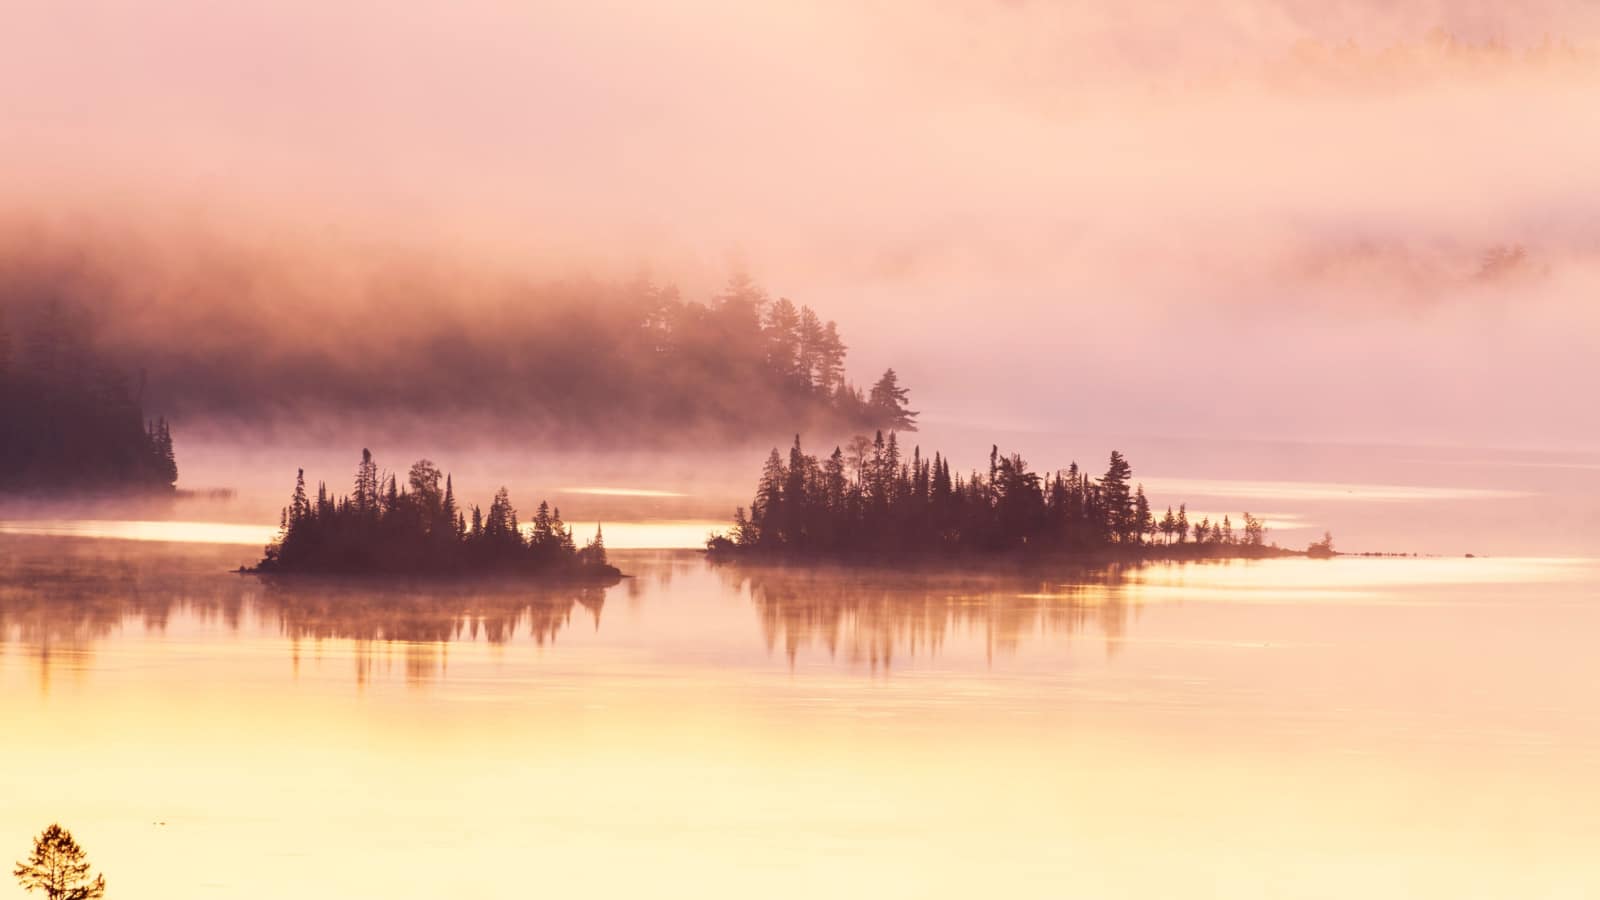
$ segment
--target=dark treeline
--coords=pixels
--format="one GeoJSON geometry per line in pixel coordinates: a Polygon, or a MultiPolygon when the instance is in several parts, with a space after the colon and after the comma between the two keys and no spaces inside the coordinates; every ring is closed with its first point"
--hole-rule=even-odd
{"type": "Polygon", "coordinates": [[[141,406],[142,386],[130,386],[128,378],[95,351],[81,318],[58,301],[43,304],[32,319],[14,330],[4,307],[0,305],[0,492],[57,492],[64,490],[172,491],[178,475],[170,431],[165,420],[146,421],[141,406]]]}
{"type": "Polygon", "coordinates": [[[876,428],[910,430],[916,426],[905,388],[892,370],[858,385],[846,377],[847,344],[837,325],[809,306],[771,295],[746,276],[737,276],[705,298],[684,297],[676,287],[646,280],[575,280],[539,283],[421,271],[375,271],[356,286],[330,276],[326,283],[295,281],[293,265],[203,257],[190,272],[149,272],[118,254],[36,250],[0,258],[0,305],[32,317],[45,297],[77,304],[105,352],[149,372],[151,401],[177,420],[270,425],[346,422],[373,429],[404,423],[466,423],[491,416],[500,430],[517,429],[550,440],[603,436],[739,436],[798,427],[837,433],[876,428]]]}
{"type": "Polygon", "coordinates": [[[1157,516],[1122,453],[1112,451],[1106,472],[1095,478],[1076,464],[1050,474],[1030,471],[1022,457],[990,451],[988,473],[955,474],[943,455],[923,456],[919,446],[904,454],[894,431],[871,440],[860,436],[822,460],[803,452],[798,435],[787,459],[775,448],[766,462],[750,510],[737,509],[731,534],[715,536],[707,543],[712,553],[875,558],[1017,554],[1033,556],[1082,556],[1198,558],[1266,556],[1290,552],[1266,544],[1262,521],[1245,512],[1237,528],[1231,519],[1191,521],[1185,504],[1157,516]]]}
{"type": "Polygon", "coordinates": [[[474,505],[469,512],[458,507],[451,477],[425,458],[414,463],[403,486],[394,474],[381,473],[369,450],[363,450],[351,494],[335,497],[320,483],[314,498],[307,491],[303,469],[299,472],[290,505],[282,511],[279,536],[267,547],[257,572],[460,575],[510,573],[613,578],[621,574],[608,564],[601,531],[581,549],[555,509],[542,501],[526,535],[505,488],[500,488],[486,511],[474,505]]]}

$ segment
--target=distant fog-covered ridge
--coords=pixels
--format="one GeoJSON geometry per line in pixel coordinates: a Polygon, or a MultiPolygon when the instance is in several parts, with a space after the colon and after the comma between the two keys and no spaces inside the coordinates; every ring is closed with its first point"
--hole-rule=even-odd
{"type": "MultiPolygon", "coordinates": [[[[677,288],[643,279],[538,281],[392,271],[376,263],[359,278],[318,277],[315,264],[290,258],[245,261],[195,248],[195,259],[164,269],[127,251],[61,243],[21,245],[0,253],[0,312],[26,329],[56,314],[75,342],[122,370],[143,372],[146,399],[186,426],[213,423],[295,430],[358,423],[368,428],[469,428],[501,435],[561,439],[674,436],[733,438],[761,429],[914,429],[915,414],[893,369],[860,386],[846,375],[847,344],[836,323],[807,305],[772,295],[742,274],[705,299],[684,298],[677,288]]],[[[5,351],[29,367],[35,348],[22,341],[5,351]]]]}

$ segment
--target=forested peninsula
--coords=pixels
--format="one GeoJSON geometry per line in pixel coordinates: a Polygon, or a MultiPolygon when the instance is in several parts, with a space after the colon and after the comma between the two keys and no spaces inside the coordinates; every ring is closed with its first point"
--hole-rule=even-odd
{"type": "Polygon", "coordinates": [[[0,492],[56,500],[81,492],[103,493],[172,494],[178,473],[170,429],[164,419],[146,420],[142,405],[143,380],[131,385],[129,377],[95,350],[83,320],[60,302],[46,302],[13,333],[11,320],[0,305],[0,492]]]}
{"type": "Polygon", "coordinates": [[[601,529],[582,547],[577,546],[571,528],[562,521],[559,510],[542,501],[529,527],[523,525],[503,486],[485,510],[473,505],[469,511],[458,506],[451,477],[426,458],[413,463],[403,485],[393,473],[381,473],[370,451],[363,449],[351,494],[335,497],[320,483],[314,497],[308,492],[303,470],[299,471],[290,504],[282,510],[279,533],[252,571],[264,574],[303,573],[358,575],[525,575],[567,580],[614,581],[622,574],[608,562],[601,529]]]}
{"type": "Polygon", "coordinates": [[[464,431],[483,426],[550,445],[620,439],[660,447],[802,430],[843,434],[872,429],[914,430],[916,413],[907,402],[906,386],[895,371],[848,372],[848,337],[818,304],[774,294],[743,273],[696,296],[648,278],[534,281],[507,276],[445,278],[426,270],[397,272],[353,258],[357,280],[300,282],[283,274],[295,266],[260,271],[260,260],[204,256],[158,278],[110,247],[31,246],[0,254],[0,309],[31,321],[54,303],[85,322],[96,353],[125,370],[149,372],[148,403],[183,421],[215,426],[356,427],[367,433],[398,434],[403,422],[447,423],[464,431]]]}
{"type": "Polygon", "coordinates": [[[919,446],[904,454],[894,431],[868,439],[863,436],[822,459],[804,452],[798,435],[786,458],[774,447],[764,466],[751,507],[737,509],[730,532],[711,536],[706,547],[714,559],[838,560],[863,562],[976,559],[1121,560],[1252,558],[1295,555],[1334,556],[1331,535],[1301,552],[1267,543],[1264,522],[1245,511],[1236,524],[1232,516],[1191,518],[1186,503],[1157,515],[1123,453],[1112,451],[1105,473],[1093,477],[1075,463],[1050,473],[1033,472],[1019,454],[1005,455],[991,447],[987,472],[955,473],[945,455],[924,456],[919,446]]]}

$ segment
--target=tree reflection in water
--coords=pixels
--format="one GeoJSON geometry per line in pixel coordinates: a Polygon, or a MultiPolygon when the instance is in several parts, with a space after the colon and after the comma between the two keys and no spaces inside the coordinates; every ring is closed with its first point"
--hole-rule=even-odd
{"type": "MultiPolygon", "coordinates": [[[[304,657],[319,658],[328,642],[348,641],[358,683],[371,681],[375,665],[400,662],[410,683],[428,682],[444,675],[453,641],[505,646],[524,638],[543,648],[577,621],[599,629],[607,588],[531,583],[526,579],[416,580],[301,576],[278,578],[225,574],[239,564],[238,549],[15,536],[0,539],[0,651],[10,644],[38,663],[40,684],[48,689],[51,671],[87,669],[93,646],[132,625],[154,635],[186,630],[275,633],[285,640],[296,674],[304,657]]],[[[724,601],[747,597],[769,655],[781,651],[792,666],[811,649],[847,664],[885,670],[899,659],[938,656],[951,644],[980,648],[989,659],[1015,653],[1028,636],[1103,633],[1108,652],[1116,652],[1139,593],[1123,587],[1129,572],[1120,567],[1042,575],[817,567],[710,565],[696,553],[631,554],[628,568],[640,574],[614,587],[631,611],[649,603],[654,608],[628,627],[664,627],[643,621],[668,614],[721,639],[726,615],[743,618],[724,601]]]]}
{"type": "Polygon", "coordinates": [[[952,632],[983,635],[986,657],[1014,653],[1025,636],[1036,634],[1075,635],[1094,625],[1105,635],[1108,653],[1115,653],[1125,630],[1130,605],[1125,591],[1126,567],[1118,565],[1069,573],[1070,579],[1015,574],[867,569],[838,566],[763,566],[733,565],[716,567],[731,589],[747,592],[755,606],[769,653],[781,647],[792,666],[803,649],[820,645],[831,657],[877,669],[890,667],[897,654],[933,656],[939,652],[952,632]]]}
{"type": "Polygon", "coordinates": [[[442,674],[449,642],[459,640],[504,644],[525,633],[538,647],[551,643],[579,609],[598,629],[606,590],[595,586],[531,584],[525,579],[476,579],[461,581],[354,578],[268,578],[222,575],[217,551],[206,552],[187,547],[33,538],[8,538],[0,557],[0,645],[12,643],[37,660],[41,685],[48,688],[51,669],[81,667],[94,645],[128,624],[141,625],[146,632],[164,633],[175,615],[190,616],[203,623],[219,621],[236,633],[247,618],[275,628],[289,641],[296,672],[303,644],[342,639],[353,642],[357,682],[366,683],[375,659],[397,645],[403,648],[408,681],[424,681],[442,674]]]}

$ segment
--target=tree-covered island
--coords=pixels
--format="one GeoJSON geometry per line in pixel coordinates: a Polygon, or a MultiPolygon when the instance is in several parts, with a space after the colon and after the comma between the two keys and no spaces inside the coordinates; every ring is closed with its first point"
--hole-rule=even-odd
{"type": "MultiPolygon", "coordinates": [[[[954,474],[944,455],[924,456],[918,446],[906,457],[894,432],[873,439],[860,436],[823,459],[804,453],[798,435],[786,459],[775,448],[767,459],[749,510],[738,508],[730,533],[712,535],[706,546],[713,558],[832,559],[873,562],[933,559],[1120,560],[1252,558],[1309,554],[1266,543],[1263,521],[1246,512],[1236,525],[1230,516],[1192,521],[1186,504],[1157,515],[1123,454],[1112,451],[1106,472],[1096,479],[1075,463],[1053,473],[1033,472],[1019,455],[1004,455],[992,447],[987,473],[954,474]]],[[[1309,556],[1333,556],[1331,536],[1312,546],[1309,556]]]]}
{"type": "Polygon", "coordinates": [[[370,451],[364,449],[355,476],[353,493],[335,498],[320,483],[314,497],[307,492],[303,469],[299,472],[291,502],[282,512],[279,533],[253,571],[260,573],[292,573],[465,576],[482,574],[539,576],[561,579],[614,581],[621,573],[608,563],[601,531],[580,548],[557,510],[542,502],[529,528],[523,526],[505,488],[498,490],[487,511],[474,506],[468,512],[457,505],[451,477],[425,458],[413,464],[403,485],[394,474],[381,474],[370,451]]]}

